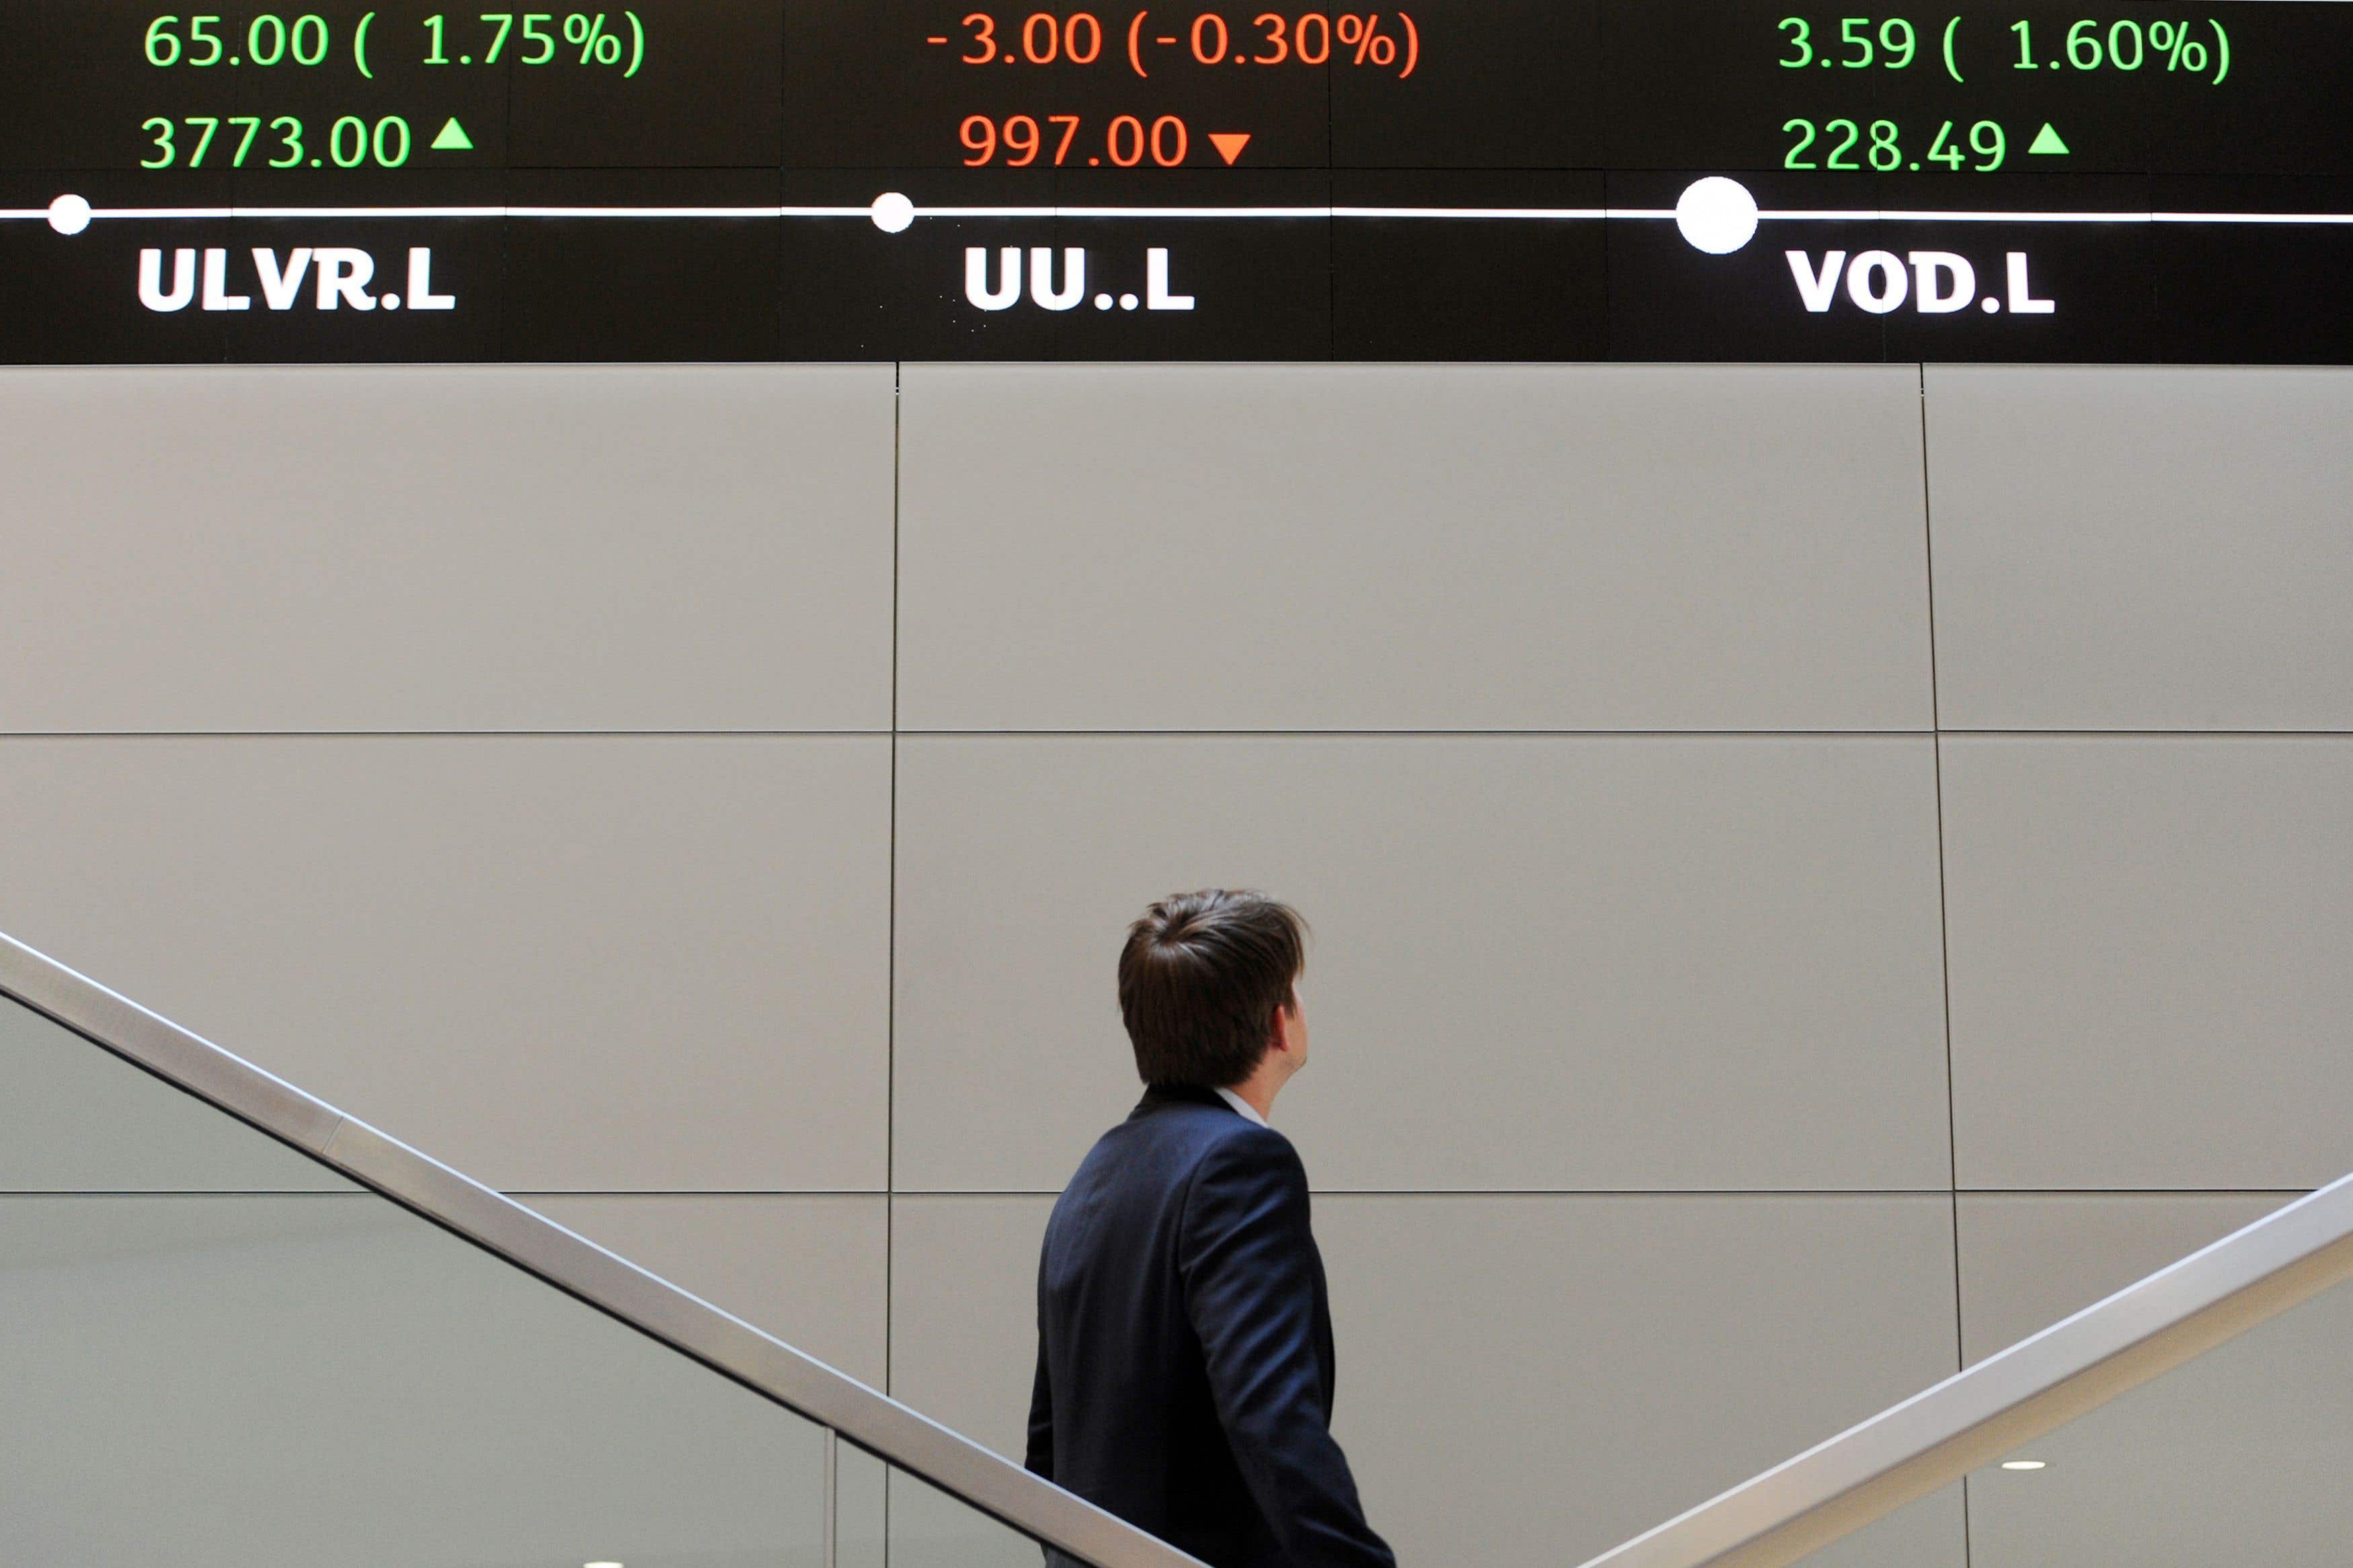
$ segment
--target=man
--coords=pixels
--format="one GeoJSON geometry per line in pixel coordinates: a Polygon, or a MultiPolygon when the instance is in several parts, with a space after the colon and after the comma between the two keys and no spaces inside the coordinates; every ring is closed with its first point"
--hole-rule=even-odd
{"type": "Polygon", "coordinates": [[[1310,1230],[1308,1180],[1289,1142],[1266,1124],[1276,1094],[1307,1060],[1308,1037],[1295,985],[1303,965],[1303,923],[1292,909],[1256,893],[1205,890],[1155,902],[1131,928],[1117,970],[1121,1009],[1146,1091],[1132,1115],[1096,1142],[1053,1210],[1042,1250],[1039,1287],[1039,1352],[1026,1461],[1029,1468],[1219,1568],[1394,1568],[1393,1553],[1366,1522],[1345,1458],[1328,1432],[1335,1363],[1324,1270],[1310,1230]]]}

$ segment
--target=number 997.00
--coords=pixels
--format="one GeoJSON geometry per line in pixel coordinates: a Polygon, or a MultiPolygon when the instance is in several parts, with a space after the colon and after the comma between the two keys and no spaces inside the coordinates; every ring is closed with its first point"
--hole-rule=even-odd
{"type": "Polygon", "coordinates": [[[1866,130],[1853,120],[1833,119],[1818,127],[1809,119],[1790,119],[1781,128],[1795,139],[1785,157],[1785,169],[1860,170],[1865,167],[1883,172],[1905,167],[1918,171],[1931,163],[1954,171],[1966,166],[1979,173],[2000,168],[2008,153],[2006,136],[2000,124],[1987,120],[1972,123],[1966,132],[1966,148],[1955,135],[1955,122],[1945,121],[1926,153],[1907,155],[1903,147],[1900,129],[1893,121],[1874,120],[1866,130]]]}

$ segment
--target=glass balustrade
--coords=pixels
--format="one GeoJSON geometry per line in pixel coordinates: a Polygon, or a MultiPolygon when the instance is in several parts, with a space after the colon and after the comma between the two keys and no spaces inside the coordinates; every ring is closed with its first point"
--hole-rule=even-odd
{"type": "MultiPolygon", "coordinates": [[[[2341,1568],[2353,1559],[2353,1177],[2298,1201],[1974,1364],[1963,1375],[1591,1562],[1587,1568],[2341,1568]],[[1883,1514],[1889,1502],[1950,1476],[1949,1484],[1883,1514]],[[1861,1519],[1872,1521],[1826,1544],[1810,1545],[1861,1519]]],[[[2034,1279],[2025,1293],[2048,1295],[2056,1279],[2034,1279]]]]}
{"type": "Polygon", "coordinates": [[[1968,1478],[1968,1558],[1974,1568],[2338,1568],[2353,1559],[2353,1286],[2340,1284],[2005,1456],[1968,1478]]]}
{"type": "Polygon", "coordinates": [[[2341,1568],[2353,1558],[2353,1285],[2339,1285],[1975,1469],[1957,1483],[1797,1562],[1808,1568],[1907,1568],[1929,1563],[1961,1568],[2341,1568]]]}
{"type": "Polygon", "coordinates": [[[861,1568],[1038,1563],[1039,1547],[1014,1530],[796,1413],[9,998],[0,1000],[0,1562],[62,1568],[861,1568]]]}

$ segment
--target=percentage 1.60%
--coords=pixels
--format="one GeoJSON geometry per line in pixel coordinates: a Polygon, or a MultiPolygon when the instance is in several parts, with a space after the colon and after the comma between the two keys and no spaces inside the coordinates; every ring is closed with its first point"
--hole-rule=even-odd
{"type": "MultiPolygon", "coordinates": [[[[2201,24],[2187,19],[2126,17],[2105,23],[2086,17],[2066,26],[2063,42],[2036,44],[2034,21],[2021,20],[2010,24],[2017,52],[2008,66],[2014,70],[2062,69],[2176,74],[2221,85],[2231,73],[2231,37],[2221,20],[2210,17],[2201,24]]],[[[1905,17],[1837,17],[1834,38],[1831,20],[1790,16],[1775,24],[1786,52],[1776,58],[1781,68],[1904,70],[1923,56],[1921,30],[1905,17]]],[[[1964,17],[1954,15],[1931,41],[1926,58],[1940,60],[1945,73],[1957,82],[1968,81],[1978,67],[1964,68],[1961,35],[1964,17]]]]}
{"type": "Polygon", "coordinates": [[[968,67],[1087,65],[1124,59],[1136,77],[1149,78],[1160,64],[1249,67],[1344,65],[1410,77],[1419,67],[1422,38],[1411,14],[1260,14],[1245,24],[1231,24],[1218,13],[1198,13],[1187,23],[1156,22],[1151,10],[1141,10],[1110,29],[1093,13],[1034,13],[1018,21],[976,12],[961,18],[961,36],[929,35],[926,45],[958,48],[955,58],[968,67]]]}

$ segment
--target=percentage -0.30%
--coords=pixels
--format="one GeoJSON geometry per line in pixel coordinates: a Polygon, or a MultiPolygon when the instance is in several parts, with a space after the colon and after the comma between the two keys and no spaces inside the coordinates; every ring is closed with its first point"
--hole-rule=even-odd
{"type": "Polygon", "coordinates": [[[1421,35],[1411,14],[1262,13],[1242,23],[1206,11],[1182,22],[1160,17],[1147,8],[1109,26],[1093,13],[1035,13],[1018,19],[975,12],[963,17],[958,33],[928,36],[926,45],[955,48],[961,63],[974,67],[1090,66],[1124,61],[1136,77],[1148,78],[1161,66],[1323,67],[1335,64],[1394,73],[1401,79],[1413,76],[1421,57],[1421,35]]]}

